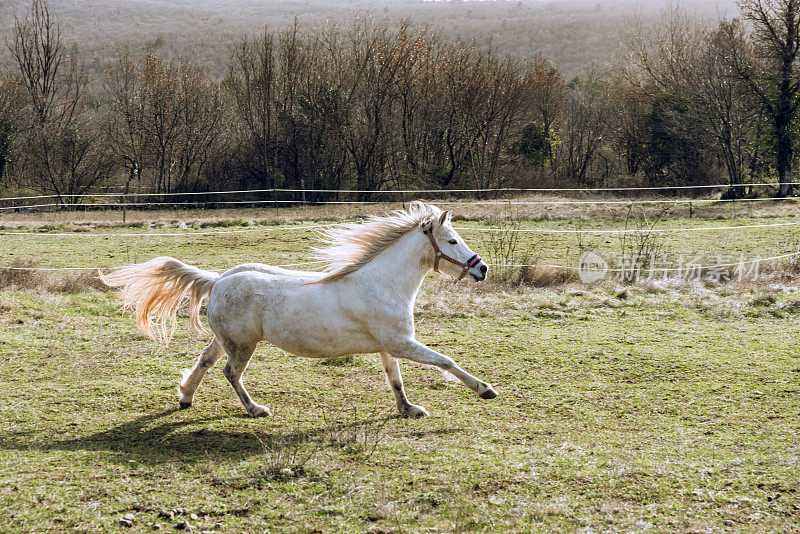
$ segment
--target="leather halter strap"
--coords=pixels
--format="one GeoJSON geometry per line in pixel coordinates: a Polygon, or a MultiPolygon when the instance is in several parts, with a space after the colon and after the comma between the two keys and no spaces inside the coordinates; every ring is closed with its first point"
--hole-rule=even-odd
{"type": "Polygon", "coordinates": [[[435,257],[433,269],[437,272],[440,272],[438,268],[440,259],[443,259],[462,268],[460,276],[455,279],[453,283],[457,283],[464,278],[470,269],[479,263],[481,259],[479,255],[475,254],[466,262],[459,261],[445,254],[441,251],[432,234],[432,223],[421,226],[422,231],[428,238],[435,252],[435,257]]]}

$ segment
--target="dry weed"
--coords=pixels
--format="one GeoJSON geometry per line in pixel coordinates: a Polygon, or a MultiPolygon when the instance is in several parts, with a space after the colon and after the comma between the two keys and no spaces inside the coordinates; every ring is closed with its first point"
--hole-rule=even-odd
{"type": "Polygon", "coordinates": [[[480,238],[482,247],[492,268],[489,273],[490,285],[505,287],[529,286],[536,287],[548,287],[565,284],[576,280],[577,276],[575,271],[557,266],[539,265],[541,254],[536,252],[544,249],[546,238],[542,237],[528,245],[520,240],[523,219],[509,206],[506,215],[489,219],[489,224],[501,231],[483,233],[480,238]]]}
{"type": "Polygon", "coordinates": [[[9,267],[0,269],[0,289],[7,288],[25,289],[44,292],[75,293],[91,289],[102,290],[106,289],[94,271],[79,271],[66,273],[40,270],[36,270],[36,264],[32,262],[15,262],[9,267]]]}

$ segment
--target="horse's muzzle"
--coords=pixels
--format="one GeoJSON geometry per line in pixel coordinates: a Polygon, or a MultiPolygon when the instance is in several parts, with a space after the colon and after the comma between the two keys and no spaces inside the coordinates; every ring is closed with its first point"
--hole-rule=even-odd
{"type": "Polygon", "coordinates": [[[482,262],[478,268],[479,274],[475,274],[474,272],[470,271],[470,275],[474,281],[478,282],[482,281],[486,279],[488,270],[488,266],[482,262]]]}

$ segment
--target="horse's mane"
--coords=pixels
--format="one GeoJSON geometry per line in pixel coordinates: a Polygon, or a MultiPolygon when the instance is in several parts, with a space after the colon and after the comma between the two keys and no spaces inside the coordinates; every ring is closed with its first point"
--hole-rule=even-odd
{"type": "Polygon", "coordinates": [[[383,217],[374,216],[361,223],[344,223],[323,231],[322,240],[327,246],[314,249],[317,256],[328,263],[325,269],[328,273],[316,282],[323,283],[336,281],[361,268],[407,233],[426,221],[438,216],[442,212],[437,208],[415,200],[410,205],[408,210],[395,210],[383,217]]]}

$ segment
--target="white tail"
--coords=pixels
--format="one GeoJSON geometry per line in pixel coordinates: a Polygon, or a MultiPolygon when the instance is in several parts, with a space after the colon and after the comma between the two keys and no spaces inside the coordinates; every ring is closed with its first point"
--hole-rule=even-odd
{"type": "Polygon", "coordinates": [[[208,295],[219,274],[197,268],[170,257],[159,257],[140,264],[124,267],[106,275],[99,273],[101,280],[110,287],[119,288],[126,309],[130,308],[135,310],[137,324],[143,333],[155,341],[152,325],[155,321],[155,329],[159,339],[167,345],[171,339],[177,326],[176,318],[178,306],[189,296],[190,300],[189,314],[192,326],[201,333],[206,331],[200,320],[200,309],[203,301],[208,295]]]}

